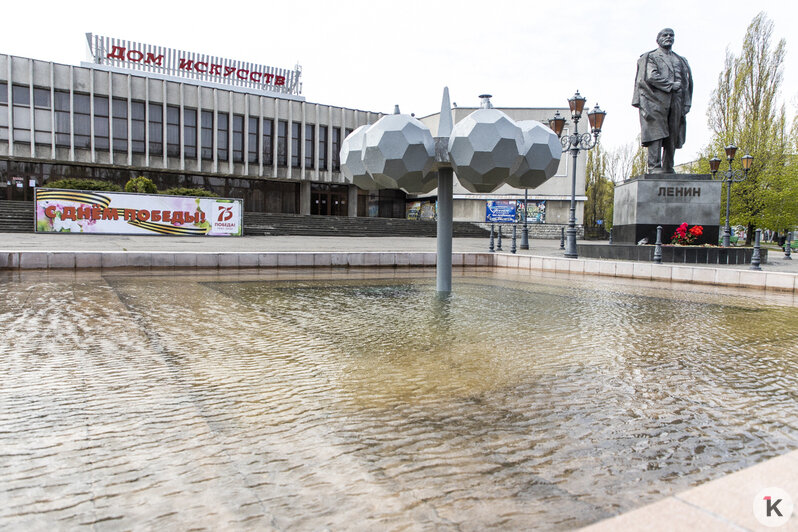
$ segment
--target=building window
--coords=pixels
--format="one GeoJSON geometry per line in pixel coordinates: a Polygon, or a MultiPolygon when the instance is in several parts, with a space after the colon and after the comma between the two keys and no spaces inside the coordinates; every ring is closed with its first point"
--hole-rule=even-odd
{"type": "Polygon", "coordinates": [[[315,126],[312,124],[305,124],[305,141],[304,145],[305,147],[304,151],[305,167],[308,168],[315,168],[315,142],[315,126]]]}
{"type": "Polygon", "coordinates": [[[51,145],[52,141],[52,119],[51,94],[49,89],[34,88],[34,123],[35,135],[34,139],[37,144],[44,144],[51,145]]]}
{"type": "Polygon", "coordinates": [[[73,119],[74,144],[75,148],[89,149],[91,146],[91,141],[90,137],[91,131],[90,98],[89,94],[76,94],[72,95],[74,100],[73,119]]]}
{"type": "Polygon", "coordinates": [[[23,86],[13,85],[12,89],[13,109],[13,119],[14,129],[13,140],[16,142],[30,142],[31,138],[30,99],[29,87],[23,86]]]}
{"type": "Polygon", "coordinates": [[[217,113],[217,156],[218,160],[225,161],[229,160],[229,139],[228,135],[229,131],[229,115],[225,113],[217,113]]]}
{"type": "Polygon", "coordinates": [[[167,105],[167,155],[170,157],[180,157],[180,110],[179,106],[167,105]]]}
{"type": "Polygon", "coordinates": [[[300,154],[301,142],[301,124],[297,122],[292,122],[291,127],[291,150],[292,148],[291,163],[291,167],[300,167],[301,153],[300,154]]]}
{"type": "Polygon", "coordinates": [[[126,152],[128,147],[128,124],[127,120],[128,116],[127,99],[113,98],[112,102],[113,138],[113,150],[116,152],[126,152]]]}
{"type": "Polygon", "coordinates": [[[149,104],[149,151],[150,155],[159,156],[163,155],[163,109],[161,104],[150,102],[149,104]]]}
{"type": "Polygon", "coordinates": [[[232,126],[233,132],[233,162],[243,162],[244,158],[244,115],[233,115],[233,121],[232,126]]]}
{"type": "Polygon", "coordinates": [[[110,145],[109,134],[109,100],[107,96],[94,96],[94,145],[96,150],[109,150],[110,145]]]}
{"type": "Polygon", "coordinates": [[[201,136],[202,150],[201,157],[205,160],[213,160],[213,111],[201,110],[201,136]]]}
{"type": "Polygon", "coordinates": [[[278,133],[277,146],[278,166],[287,166],[287,136],[288,122],[280,120],[278,123],[278,133]]]}
{"type": "Polygon", "coordinates": [[[328,126],[319,126],[319,170],[328,170],[327,152],[328,132],[328,126]]]}
{"type": "Polygon", "coordinates": [[[340,171],[340,160],[341,138],[341,128],[332,128],[332,140],[331,138],[332,146],[332,171],[340,171]]]}
{"type": "Polygon", "coordinates": [[[70,147],[70,96],[69,92],[65,91],[56,90],[54,94],[54,110],[55,114],[56,142],[56,146],[66,147],[70,147]]]}
{"type": "Polygon", "coordinates": [[[258,140],[259,136],[258,125],[259,119],[256,117],[248,117],[248,154],[247,159],[250,164],[258,162],[258,140]]]}
{"type": "Polygon", "coordinates": [[[197,156],[197,111],[194,109],[184,109],[184,122],[183,126],[184,142],[184,150],[185,158],[190,159],[195,159],[197,156]]]}
{"type": "Polygon", "coordinates": [[[8,140],[9,136],[8,131],[8,87],[7,83],[3,82],[0,85],[0,140],[8,140]]]}
{"type": "Polygon", "coordinates": [[[138,101],[131,101],[131,149],[133,153],[145,153],[146,140],[145,103],[138,101]]]}
{"type": "Polygon", "coordinates": [[[263,143],[262,152],[264,165],[272,165],[273,163],[273,122],[271,119],[263,119],[263,143]]]}

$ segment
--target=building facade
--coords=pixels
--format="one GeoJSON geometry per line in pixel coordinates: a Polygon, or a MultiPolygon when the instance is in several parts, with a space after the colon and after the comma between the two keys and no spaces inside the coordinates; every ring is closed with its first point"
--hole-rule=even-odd
{"type": "Polygon", "coordinates": [[[300,95],[257,90],[244,84],[227,86],[198,79],[184,79],[152,72],[138,72],[110,64],[68,65],[0,54],[0,199],[32,199],[33,187],[64,178],[100,179],[122,185],[131,177],[144,176],[153,180],[160,190],[174,187],[203,188],[223,197],[244,198],[246,211],[328,215],[405,217],[405,194],[399,191],[366,192],[346,182],[340,171],[339,154],[342,139],[355,128],[377,121],[382,114],[307,102],[300,95]]]}
{"type": "MultiPolygon", "coordinates": [[[[33,188],[66,178],[98,179],[123,186],[131,177],[147,176],[162,190],[179,187],[204,189],[222,197],[243,198],[245,211],[318,215],[404,217],[412,213],[435,213],[435,194],[409,198],[400,190],[364,191],[347,182],[340,170],[339,153],[343,139],[357,127],[376,122],[383,114],[308,102],[301,96],[300,67],[292,71],[89,35],[89,46],[94,62],[75,66],[0,54],[0,199],[32,200],[33,188]]],[[[567,223],[570,198],[570,158],[565,153],[556,175],[536,189],[530,189],[528,208],[542,214],[529,220],[556,225],[567,223]]],[[[470,194],[455,181],[454,220],[484,222],[487,201],[524,200],[524,190],[505,186],[490,194],[470,194]]],[[[514,121],[534,119],[545,123],[556,109],[502,108],[514,121]]],[[[581,224],[585,194],[584,153],[580,153],[577,177],[577,224],[581,224]]],[[[455,124],[476,109],[463,107],[451,110],[455,124]]],[[[435,133],[440,115],[434,114],[420,119],[435,133]]]]}

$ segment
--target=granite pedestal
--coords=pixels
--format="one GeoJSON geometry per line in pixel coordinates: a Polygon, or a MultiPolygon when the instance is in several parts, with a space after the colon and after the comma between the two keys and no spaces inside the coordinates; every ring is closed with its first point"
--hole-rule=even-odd
{"type": "Polygon", "coordinates": [[[711,179],[710,174],[645,174],[630,179],[616,186],[613,219],[613,242],[620,244],[635,244],[645,237],[651,245],[656,242],[656,229],[658,225],[663,226],[662,243],[669,243],[677,227],[685,222],[691,227],[698,225],[703,226],[703,234],[696,239],[696,244],[710,243],[717,246],[720,228],[719,224],[722,182],[711,179]]]}

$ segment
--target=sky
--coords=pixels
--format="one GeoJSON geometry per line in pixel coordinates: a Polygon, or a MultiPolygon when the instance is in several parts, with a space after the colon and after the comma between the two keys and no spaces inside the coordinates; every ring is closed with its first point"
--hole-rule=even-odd
{"type": "Polygon", "coordinates": [[[665,26],[676,30],[674,50],[690,62],[695,87],[685,146],[677,152],[676,164],[693,161],[710,141],[705,110],[723,66],[726,50],[739,54],[747,26],[761,10],[774,22],[774,41],[783,38],[788,42],[781,98],[791,119],[798,109],[798,43],[787,33],[798,18],[798,3],[793,0],[677,0],[549,1],[453,1],[307,0],[247,2],[237,0],[209,1],[64,2],[28,0],[3,6],[4,23],[0,38],[0,53],[77,65],[89,58],[85,32],[284,68],[302,65],[303,95],[310,102],[390,113],[397,103],[403,112],[424,116],[439,111],[443,86],[448,86],[452,101],[463,107],[478,106],[478,95],[489,92],[496,107],[563,107],[577,89],[591,108],[597,103],[607,112],[601,143],[609,149],[633,143],[639,132],[639,117],[631,102],[636,60],[643,52],[656,48],[656,33],[665,26]]]}

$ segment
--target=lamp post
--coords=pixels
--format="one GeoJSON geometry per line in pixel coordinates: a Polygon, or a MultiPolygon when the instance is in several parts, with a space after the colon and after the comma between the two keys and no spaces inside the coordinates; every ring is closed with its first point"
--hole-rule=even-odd
{"type": "Polygon", "coordinates": [[[591,132],[579,134],[578,124],[584,110],[586,99],[577,91],[572,98],[568,99],[572,120],[574,125],[573,132],[565,137],[561,137],[566,119],[556,112],[554,117],[549,120],[549,127],[560,137],[563,153],[570,151],[572,158],[571,195],[568,228],[566,232],[567,240],[564,256],[568,258],[578,258],[576,243],[576,204],[575,195],[577,158],[580,150],[590,150],[596,146],[603,124],[606,112],[601,110],[597,104],[588,114],[591,132]]]}
{"type": "MultiPolygon", "coordinates": [[[[747,154],[742,157],[742,173],[738,170],[732,170],[732,164],[738,149],[733,143],[725,147],[725,152],[728,163],[728,170],[721,175],[720,181],[727,184],[726,216],[723,236],[722,237],[722,247],[730,247],[730,205],[731,187],[732,183],[744,181],[747,177],[748,173],[751,169],[754,157],[747,154]]],[[[709,162],[713,179],[717,179],[717,173],[722,160],[714,156],[709,162]]]]}

